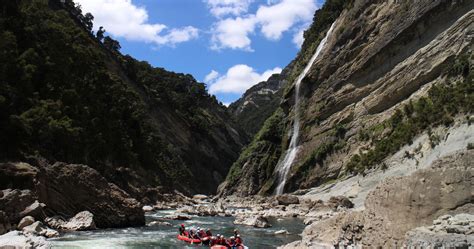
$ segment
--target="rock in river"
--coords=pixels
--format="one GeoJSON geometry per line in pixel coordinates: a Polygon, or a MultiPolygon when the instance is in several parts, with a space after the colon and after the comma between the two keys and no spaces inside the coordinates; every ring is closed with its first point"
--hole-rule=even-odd
{"type": "Polygon", "coordinates": [[[299,200],[297,196],[291,195],[280,195],[276,197],[277,201],[278,201],[278,205],[286,205],[295,204],[299,204],[299,200]]]}
{"type": "Polygon", "coordinates": [[[247,216],[243,215],[241,216],[237,216],[234,222],[234,224],[237,224],[251,226],[258,228],[264,228],[271,227],[271,225],[265,217],[261,216],[247,216]]]}

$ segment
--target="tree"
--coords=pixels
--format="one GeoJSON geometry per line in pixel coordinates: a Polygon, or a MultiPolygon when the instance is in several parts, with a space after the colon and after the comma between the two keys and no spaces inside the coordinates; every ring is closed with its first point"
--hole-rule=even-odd
{"type": "Polygon", "coordinates": [[[121,48],[121,47],[118,41],[113,39],[109,36],[106,36],[104,39],[104,46],[111,51],[116,52],[118,52],[121,48]]]}
{"type": "Polygon", "coordinates": [[[84,17],[83,22],[86,28],[89,32],[92,32],[94,16],[90,13],[86,13],[84,17]]]}

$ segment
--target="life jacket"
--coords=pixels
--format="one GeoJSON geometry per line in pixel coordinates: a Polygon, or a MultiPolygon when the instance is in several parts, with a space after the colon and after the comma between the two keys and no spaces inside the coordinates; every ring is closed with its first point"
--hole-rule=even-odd
{"type": "Polygon", "coordinates": [[[235,239],[236,245],[241,245],[242,243],[242,239],[239,237],[238,237],[235,239]]]}

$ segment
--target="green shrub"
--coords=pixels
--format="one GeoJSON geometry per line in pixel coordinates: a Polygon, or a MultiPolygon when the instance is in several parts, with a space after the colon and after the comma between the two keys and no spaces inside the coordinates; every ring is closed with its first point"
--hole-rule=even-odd
{"type": "MultiPolygon", "coordinates": [[[[449,76],[463,76],[458,82],[451,82],[447,81],[446,83],[432,86],[427,95],[413,102],[411,101],[400,109],[396,110],[394,114],[387,121],[390,131],[385,137],[378,140],[374,140],[376,136],[370,136],[374,130],[380,130],[381,124],[377,125],[366,130],[359,131],[359,138],[364,141],[370,138],[374,144],[374,148],[365,153],[360,153],[352,156],[346,167],[347,171],[352,172],[361,172],[380,163],[388,156],[396,152],[403,146],[407,144],[411,144],[414,137],[426,130],[439,125],[450,126],[454,120],[454,116],[460,113],[471,113],[474,109],[474,92],[473,73],[471,61],[467,56],[461,56],[448,71],[449,76]]],[[[429,133],[430,137],[430,143],[432,147],[436,146],[440,141],[440,137],[429,133]]]]}

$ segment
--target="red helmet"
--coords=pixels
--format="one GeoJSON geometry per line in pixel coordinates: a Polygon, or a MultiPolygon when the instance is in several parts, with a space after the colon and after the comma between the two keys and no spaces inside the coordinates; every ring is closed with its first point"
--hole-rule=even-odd
{"type": "Polygon", "coordinates": [[[181,224],[181,227],[184,227],[184,224],[181,224]]]}

